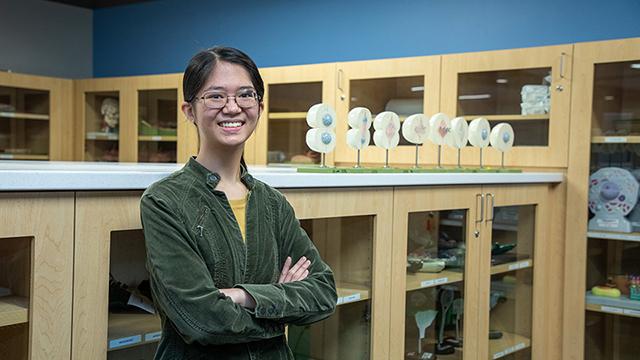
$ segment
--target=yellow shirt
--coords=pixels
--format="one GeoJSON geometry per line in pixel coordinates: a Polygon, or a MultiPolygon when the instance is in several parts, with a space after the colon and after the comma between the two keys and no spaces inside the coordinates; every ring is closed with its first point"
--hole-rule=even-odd
{"type": "Polygon", "coordinates": [[[246,208],[246,197],[239,199],[229,199],[229,202],[241,232],[243,240],[245,240],[246,208]]]}

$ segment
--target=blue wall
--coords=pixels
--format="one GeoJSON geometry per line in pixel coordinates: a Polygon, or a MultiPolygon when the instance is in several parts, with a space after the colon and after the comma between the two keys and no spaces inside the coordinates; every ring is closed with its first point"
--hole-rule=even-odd
{"type": "Polygon", "coordinates": [[[238,47],[251,55],[260,67],[451,53],[548,45],[640,36],[640,0],[576,0],[570,1],[554,0],[523,1],[505,0],[398,0],[394,2],[379,0],[297,0],[249,0],[243,1],[159,0],[149,2],[94,11],[94,77],[182,72],[189,58],[197,51],[216,44],[238,47]]]}

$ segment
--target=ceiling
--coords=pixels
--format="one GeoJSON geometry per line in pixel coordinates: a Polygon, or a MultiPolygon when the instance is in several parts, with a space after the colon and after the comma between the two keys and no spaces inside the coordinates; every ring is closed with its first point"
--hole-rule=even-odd
{"type": "Polygon", "coordinates": [[[95,9],[104,8],[137,3],[150,1],[152,0],[47,0],[50,1],[69,5],[91,9],[95,9]]]}

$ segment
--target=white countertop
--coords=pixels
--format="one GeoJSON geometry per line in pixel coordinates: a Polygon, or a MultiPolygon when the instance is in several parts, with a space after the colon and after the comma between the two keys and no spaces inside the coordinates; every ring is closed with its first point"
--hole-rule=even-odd
{"type": "MultiPolygon", "coordinates": [[[[182,164],[97,163],[81,162],[15,161],[0,161],[0,191],[51,191],[74,190],[140,190],[145,189],[154,182],[181,168],[182,164]]],[[[559,173],[528,172],[522,173],[469,173],[361,174],[357,173],[343,174],[321,174],[297,173],[295,168],[249,166],[250,173],[256,178],[276,188],[315,188],[360,187],[481,184],[551,183],[563,182],[563,174],[559,173]]]]}

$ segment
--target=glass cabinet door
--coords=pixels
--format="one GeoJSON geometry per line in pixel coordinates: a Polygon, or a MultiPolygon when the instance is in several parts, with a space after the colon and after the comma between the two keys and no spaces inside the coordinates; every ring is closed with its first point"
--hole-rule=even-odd
{"type": "Polygon", "coordinates": [[[84,110],[83,118],[85,122],[85,132],[84,137],[85,141],[84,158],[85,161],[94,161],[117,162],[119,159],[119,135],[121,107],[120,106],[120,95],[118,91],[101,91],[99,92],[86,92],[84,95],[84,110]]]}
{"type": "Polygon", "coordinates": [[[333,270],[338,294],[336,313],[322,322],[306,326],[288,326],[288,344],[297,359],[374,359],[371,353],[372,279],[372,263],[375,216],[351,216],[347,217],[303,220],[301,224],[318,249],[322,257],[333,270]]]}
{"type": "Polygon", "coordinates": [[[303,228],[310,237],[323,259],[333,270],[338,295],[336,311],[332,316],[320,322],[307,326],[288,326],[288,343],[297,359],[324,359],[331,360],[354,359],[389,359],[389,311],[391,251],[393,190],[347,190],[333,189],[329,191],[285,191],[285,195],[294,208],[303,228]]]}
{"type": "MultiPolygon", "coordinates": [[[[518,167],[529,166],[567,166],[567,144],[566,140],[569,122],[571,58],[572,46],[564,46],[486,52],[443,56],[443,64],[442,111],[452,117],[463,117],[468,121],[478,118],[486,118],[492,127],[503,122],[510,124],[515,134],[513,149],[505,156],[505,165],[518,167]]],[[[479,166],[479,151],[469,145],[462,152],[462,162],[468,165],[479,166]]],[[[501,153],[494,149],[485,149],[483,153],[483,165],[501,165],[501,153]]],[[[457,159],[457,152],[447,151],[447,163],[454,164],[457,159]]]]}
{"type": "MultiPolygon", "coordinates": [[[[264,113],[256,130],[256,162],[260,164],[292,166],[315,164],[320,163],[320,154],[310,150],[306,143],[306,132],[310,129],[306,122],[306,114],[311,106],[320,103],[326,103],[333,106],[335,80],[334,65],[330,64],[266,68],[261,70],[265,85],[264,113]]],[[[329,153],[327,159],[328,164],[333,162],[333,153],[329,153]]]]}
{"type": "Polygon", "coordinates": [[[394,236],[394,271],[392,289],[391,358],[408,359],[475,359],[477,348],[477,309],[475,305],[478,293],[476,273],[479,238],[473,233],[482,226],[476,217],[475,202],[479,188],[469,188],[451,189],[437,188],[416,190],[396,190],[394,210],[396,214],[394,229],[399,226],[394,236]]]}
{"type": "MultiPolygon", "coordinates": [[[[539,312],[544,309],[544,293],[537,284],[545,284],[542,280],[544,268],[534,266],[537,258],[534,254],[544,254],[545,248],[536,240],[545,238],[545,229],[548,225],[541,216],[546,213],[546,199],[547,195],[545,186],[529,186],[526,190],[521,187],[483,188],[486,197],[485,226],[483,237],[482,267],[481,271],[480,332],[481,346],[480,358],[497,359],[532,359],[533,340],[544,333],[534,334],[534,325],[534,319],[541,320],[546,316],[539,312]]],[[[541,337],[538,344],[543,344],[541,337]]]]}
{"type": "Polygon", "coordinates": [[[49,160],[50,109],[50,96],[49,91],[14,87],[0,86],[0,159],[35,160],[49,160]]]}
{"type": "MultiPolygon", "coordinates": [[[[357,161],[357,152],[346,145],[346,133],[349,128],[347,121],[349,111],[357,107],[364,107],[370,110],[374,119],[376,115],[384,111],[392,111],[399,115],[401,122],[413,114],[423,114],[430,116],[436,113],[439,107],[439,79],[440,57],[416,57],[412,58],[338,63],[337,115],[340,122],[337,129],[336,162],[352,164],[357,161]]],[[[398,148],[391,150],[389,154],[389,162],[393,164],[415,164],[416,147],[404,139],[400,128],[400,142],[398,148]]],[[[372,136],[369,147],[361,151],[360,158],[362,162],[380,164],[385,162],[385,150],[376,147],[372,136]]],[[[435,147],[425,144],[418,147],[419,160],[420,164],[435,163],[435,147]]],[[[374,131],[373,125],[370,129],[372,135],[374,131]]]]}
{"type": "Polygon", "coordinates": [[[161,90],[138,90],[138,162],[175,163],[177,159],[177,130],[178,108],[178,98],[177,89],[165,89],[161,90]]]}
{"type": "MultiPolygon", "coordinates": [[[[586,257],[584,358],[591,360],[636,359],[640,346],[635,335],[640,324],[640,231],[637,202],[634,198],[629,204],[630,208],[622,214],[618,224],[610,222],[608,227],[596,225],[605,223],[601,213],[593,215],[587,226],[586,257]],[[629,228],[620,223],[629,223],[629,228]]],[[[588,60],[591,97],[591,106],[586,106],[591,117],[591,146],[589,166],[590,185],[595,187],[599,178],[603,185],[597,198],[589,188],[589,205],[608,207],[611,201],[622,198],[632,190],[623,182],[625,177],[631,180],[631,186],[637,186],[638,172],[640,168],[640,56],[639,41],[632,39],[621,47],[616,46],[617,42],[606,43],[599,47],[595,44],[576,47],[582,58],[588,60]],[[617,172],[617,176],[608,176],[604,179],[595,173],[604,167],[617,172]],[[605,191],[605,186],[617,192],[613,200],[605,191]],[[597,56],[582,55],[590,54],[595,51],[597,56]]]]}

